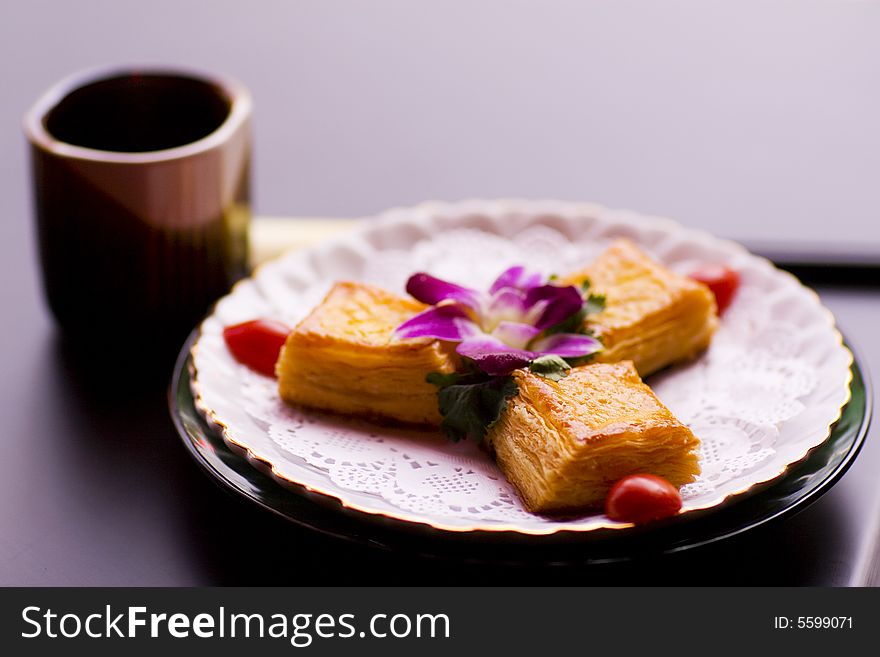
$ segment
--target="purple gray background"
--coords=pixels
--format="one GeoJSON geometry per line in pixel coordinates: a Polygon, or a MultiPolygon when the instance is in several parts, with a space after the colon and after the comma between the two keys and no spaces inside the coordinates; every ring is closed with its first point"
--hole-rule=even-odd
{"type": "Polygon", "coordinates": [[[669,216],[734,239],[839,239],[880,244],[880,90],[880,2],[848,0],[740,0],[732,2],[693,0],[476,0],[374,0],[366,2],[331,0],[150,0],[80,0],[73,2],[30,1],[6,4],[0,28],[3,91],[0,106],[3,236],[17,238],[28,229],[27,178],[18,118],[36,96],[59,78],[84,67],[129,62],[184,64],[232,74],[252,88],[257,107],[255,161],[256,211],[272,215],[357,216],[423,200],[510,196],[587,200],[669,216]]]}

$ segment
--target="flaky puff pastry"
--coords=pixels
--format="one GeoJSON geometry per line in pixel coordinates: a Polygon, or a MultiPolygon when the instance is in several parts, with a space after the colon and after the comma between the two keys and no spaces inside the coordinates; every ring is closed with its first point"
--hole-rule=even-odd
{"type": "Polygon", "coordinates": [[[421,303],[394,295],[379,288],[361,283],[341,282],[334,285],[326,297],[288,336],[276,366],[280,396],[287,403],[350,415],[392,420],[406,423],[436,425],[440,423],[436,387],[426,382],[425,377],[430,372],[450,373],[460,364],[454,350],[456,345],[427,338],[399,340],[393,335],[396,327],[427,307],[421,303]]]}
{"type": "Polygon", "coordinates": [[[605,349],[596,356],[595,361],[609,363],[632,360],[641,376],[646,376],[668,365],[694,357],[707,347],[718,324],[717,311],[713,294],[705,285],[676,273],[654,261],[629,240],[617,240],[584,270],[565,277],[564,283],[579,285],[587,279],[591,284],[590,291],[606,295],[605,310],[587,317],[587,325],[603,343],[605,349]]]}
{"type": "MultiPolygon", "coordinates": [[[[396,327],[427,307],[422,304],[363,283],[337,283],[323,301],[290,334],[277,365],[280,395],[286,402],[328,411],[417,424],[440,424],[435,387],[424,381],[429,372],[453,372],[459,364],[454,344],[423,338],[400,340],[393,335],[396,327]]],[[[611,245],[596,261],[584,270],[568,277],[564,282],[578,285],[585,279],[591,280],[592,290],[606,294],[606,309],[587,318],[587,326],[602,339],[605,349],[594,358],[599,362],[633,361],[642,376],[695,355],[707,346],[718,323],[713,296],[706,286],[676,274],[651,260],[632,243],[622,240],[611,245]]]]}
{"type": "Polygon", "coordinates": [[[494,450],[499,467],[507,478],[518,490],[528,509],[537,513],[554,514],[579,511],[600,505],[615,482],[628,474],[645,473],[661,476],[677,487],[693,481],[700,470],[696,452],[699,442],[690,429],[678,421],[641,380],[631,361],[612,364],[592,364],[575,368],[557,383],[521,369],[513,373],[520,391],[508,401],[508,407],[488,433],[487,439],[494,450]]]}

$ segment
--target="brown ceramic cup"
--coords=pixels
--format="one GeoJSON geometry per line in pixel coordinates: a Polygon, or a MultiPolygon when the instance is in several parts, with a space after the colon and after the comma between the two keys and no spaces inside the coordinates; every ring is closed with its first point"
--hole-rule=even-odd
{"type": "Polygon", "coordinates": [[[42,96],[24,118],[24,127],[31,149],[39,250],[47,302],[65,333],[80,343],[115,342],[118,337],[145,351],[181,340],[219,296],[248,271],[248,247],[251,96],[236,82],[211,75],[173,70],[132,69],[89,71],[64,80],[42,96]]]}

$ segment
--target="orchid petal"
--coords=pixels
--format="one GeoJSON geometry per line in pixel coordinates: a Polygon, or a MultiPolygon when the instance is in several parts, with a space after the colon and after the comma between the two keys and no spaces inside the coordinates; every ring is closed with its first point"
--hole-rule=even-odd
{"type": "Polygon", "coordinates": [[[430,308],[416,315],[396,328],[397,337],[405,338],[430,337],[450,341],[459,341],[480,331],[471,319],[466,309],[456,304],[445,304],[430,308]]]}
{"type": "Polygon", "coordinates": [[[512,288],[526,291],[530,289],[542,285],[543,277],[540,273],[534,272],[530,272],[522,266],[513,266],[502,272],[494,282],[490,288],[489,293],[493,294],[504,288],[512,288]]]}
{"type": "Polygon", "coordinates": [[[542,276],[527,271],[524,267],[516,266],[503,271],[493,284],[488,294],[442,280],[425,273],[414,274],[408,281],[407,290],[413,297],[434,306],[398,326],[396,335],[403,338],[429,337],[459,343],[456,350],[461,356],[473,360],[482,371],[492,376],[503,375],[528,364],[538,356],[552,354],[562,358],[578,358],[601,350],[601,343],[592,337],[576,333],[561,333],[540,337],[546,329],[559,325],[566,320],[577,318],[584,305],[583,295],[573,286],[541,284],[542,276]]]}
{"type": "Polygon", "coordinates": [[[405,288],[409,294],[421,302],[432,305],[448,300],[456,301],[469,307],[475,311],[479,310],[479,300],[481,295],[475,290],[442,280],[425,273],[416,273],[410,277],[405,288]]]}
{"type": "Polygon", "coordinates": [[[525,348],[528,343],[541,331],[532,325],[517,322],[501,321],[491,333],[492,337],[497,339],[508,345],[518,348],[525,348]]]}
{"type": "Polygon", "coordinates": [[[564,333],[558,333],[539,339],[532,344],[532,349],[536,352],[544,354],[553,354],[565,358],[575,358],[585,356],[599,351],[603,346],[596,338],[582,334],[564,333]]]}
{"type": "Polygon", "coordinates": [[[469,313],[465,318],[457,318],[454,320],[458,329],[459,333],[462,337],[462,340],[485,335],[485,333],[479,325],[472,318],[469,313]]]}
{"type": "Polygon", "coordinates": [[[549,304],[549,300],[544,299],[539,301],[528,307],[522,318],[523,322],[534,325],[540,320],[549,304]]]}
{"type": "Polygon", "coordinates": [[[535,356],[532,352],[512,347],[488,335],[470,338],[460,343],[456,350],[459,355],[473,360],[482,371],[492,376],[499,376],[508,374],[518,368],[525,366],[535,356]]]}
{"type": "Polygon", "coordinates": [[[564,286],[545,285],[530,289],[526,295],[526,306],[535,306],[541,302],[546,302],[546,306],[540,316],[534,321],[534,325],[540,329],[551,327],[563,321],[581,309],[584,302],[581,293],[573,286],[564,286]]]}
{"type": "Polygon", "coordinates": [[[503,288],[492,295],[482,314],[484,328],[490,330],[501,321],[522,321],[526,312],[526,293],[520,290],[509,288],[503,288]]]}

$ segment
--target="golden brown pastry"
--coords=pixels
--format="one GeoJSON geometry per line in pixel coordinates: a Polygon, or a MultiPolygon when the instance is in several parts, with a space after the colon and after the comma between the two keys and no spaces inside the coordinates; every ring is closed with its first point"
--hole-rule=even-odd
{"type": "Polygon", "coordinates": [[[680,423],[641,380],[630,361],[613,364],[591,364],[574,369],[557,383],[522,369],[513,373],[520,392],[509,400],[507,409],[495,425],[490,428],[487,439],[494,449],[499,467],[507,478],[518,490],[528,509],[537,513],[562,513],[576,511],[601,504],[612,485],[627,474],[644,473],[661,476],[677,487],[692,481],[699,472],[696,450],[699,442],[688,427],[680,423]]]}
{"type": "MultiPolygon", "coordinates": [[[[288,403],[334,412],[418,424],[440,424],[436,388],[424,380],[430,372],[453,372],[459,363],[454,344],[426,338],[402,339],[394,336],[395,328],[427,307],[423,304],[363,283],[337,283],[320,305],[311,312],[289,336],[277,365],[280,395],[288,403]]],[[[589,316],[586,324],[601,338],[605,348],[594,359],[601,362],[632,360],[643,377],[676,361],[691,357],[707,346],[717,325],[714,298],[706,286],[674,273],[654,262],[629,241],[614,242],[590,267],[567,278],[565,283],[578,284],[588,277],[592,291],[606,294],[605,310],[589,316]]]]}
{"type": "Polygon", "coordinates": [[[606,303],[604,311],[588,316],[587,325],[602,341],[605,349],[596,356],[596,362],[633,361],[640,375],[644,377],[668,365],[694,357],[707,347],[719,323],[713,294],[705,285],[678,274],[655,262],[628,240],[617,240],[583,271],[567,276],[564,283],[579,285],[586,279],[591,283],[590,291],[605,294],[606,303]]]}
{"type": "Polygon", "coordinates": [[[343,414],[388,419],[407,423],[437,425],[441,420],[437,406],[437,388],[424,380],[429,372],[453,372],[458,364],[454,344],[428,339],[400,340],[394,336],[394,328],[426,307],[421,303],[394,295],[376,287],[360,283],[342,282],[334,285],[323,301],[289,335],[277,363],[280,396],[285,402],[343,414]]]}

